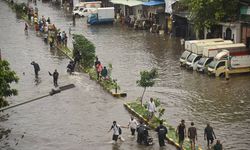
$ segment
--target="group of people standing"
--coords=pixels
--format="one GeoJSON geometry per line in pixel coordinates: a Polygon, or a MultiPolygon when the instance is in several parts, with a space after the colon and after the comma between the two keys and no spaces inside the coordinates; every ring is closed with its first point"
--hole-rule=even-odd
{"type": "MultiPolygon", "coordinates": [[[[122,129],[120,128],[130,128],[131,134],[133,136],[135,136],[135,132],[137,131],[137,143],[139,144],[143,144],[148,146],[153,144],[153,140],[149,135],[148,130],[150,130],[151,129],[142,122],[144,121],[139,121],[139,124],[137,121],[132,115],[127,126],[123,126],[119,125],[116,121],[113,121],[113,123],[109,131],[107,132],[110,132],[113,128],[113,133],[112,140],[116,143],[118,139],[121,139],[121,141],[124,141],[124,138],[122,136],[122,129]]],[[[197,135],[197,130],[194,126],[194,122],[191,122],[191,126],[188,129],[187,133],[186,134],[186,129],[185,120],[181,120],[181,122],[178,126],[176,132],[177,135],[179,140],[179,145],[181,150],[183,149],[183,144],[186,136],[189,138],[191,150],[196,150],[196,141],[198,140],[197,135]]],[[[159,146],[162,147],[166,145],[165,142],[168,131],[167,127],[163,125],[163,121],[161,119],[159,126],[154,130],[156,131],[158,136],[159,146]]],[[[208,123],[204,130],[204,140],[207,140],[207,147],[210,148],[216,138],[215,134],[212,127],[211,127],[209,123],[208,123]]],[[[213,150],[221,150],[223,149],[222,145],[219,140],[217,140],[215,145],[212,146],[213,150]]]]}
{"type": "MultiPolygon", "coordinates": [[[[194,122],[191,122],[191,126],[188,128],[188,132],[186,134],[186,129],[185,120],[181,120],[181,122],[178,126],[176,132],[176,133],[178,136],[180,148],[182,148],[183,144],[184,141],[186,136],[189,138],[191,150],[195,150],[196,144],[197,139],[198,141],[197,134],[197,130],[195,126],[194,128],[194,122]]],[[[211,127],[209,123],[208,123],[204,130],[204,140],[207,140],[207,147],[210,148],[210,147],[213,143],[214,139],[216,139],[216,136],[214,132],[212,127],[211,127]]],[[[221,145],[220,140],[217,140],[216,144],[213,147],[214,150],[222,150],[222,143],[221,145]]]]}
{"type": "MultiPolygon", "coordinates": [[[[53,77],[53,82],[55,87],[59,86],[58,85],[58,81],[57,83],[59,76],[59,74],[56,68],[53,73],[50,73],[48,70],[49,75],[53,77]]],[[[32,60],[31,65],[33,65],[35,74],[35,77],[38,78],[38,74],[40,70],[40,67],[38,63],[34,61],[33,62],[32,60]]]]}
{"type": "Polygon", "coordinates": [[[67,35],[65,31],[61,31],[63,32],[59,32],[57,35],[57,45],[62,45],[66,47],[67,47],[67,39],[68,39],[67,35]]]}
{"type": "Polygon", "coordinates": [[[95,62],[95,67],[97,76],[97,80],[102,80],[100,79],[107,80],[109,79],[109,74],[107,73],[109,73],[105,65],[104,68],[102,64],[99,60],[97,56],[95,62]]]}
{"type": "MultiPolygon", "coordinates": [[[[37,7],[35,10],[31,7],[27,6],[27,10],[28,20],[30,21],[31,25],[34,25],[34,28],[37,33],[38,34],[42,34],[44,39],[45,44],[46,43],[49,42],[50,47],[52,47],[55,45],[55,41],[57,46],[63,46],[67,47],[68,36],[67,35],[65,31],[62,31],[61,33],[60,29],[57,29],[55,25],[51,23],[50,17],[49,17],[46,19],[43,15],[40,19],[38,16],[38,11],[37,7]]],[[[24,28],[26,35],[28,32],[28,25],[29,24],[25,23],[25,30],[24,28]]]]}
{"type": "MultiPolygon", "coordinates": [[[[148,145],[152,145],[152,139],[149,135],[147,131],[151,129],[142,122],[144,121],[139,121],[139,124],[136,120],[132,115],[127,126],[123,126],[119,125],[114,121],[112,126],[109,131],[113,129],[114,130],[113,137],[112,139],[116,142],[119,138],[119,137],[123,139],[124,140],[121,135],[121,132],[116,132],[116,130],[118,131],[122,128],[130,128],[132,137],[133,136],[135,136],[135,132],[137,131],[137,143],[142,144],[148,145]],[[117,129],[114,128],[117,127],[117,129]]],[[[188,137],[188,138],[190,142],[190,146],[191,150],[196,150],[196,143],[198,139],[197,134],[197,130],[195,126],[194,127],[194,122],[191,122],[190,127],[186,130],[185,120],[181,120],[181,123],[177,126],[176,133],[177,138],[179,143],[180,149],[183,149],[183,144],[186,137],[188,137]]],[[[213,150],[221,150],[223,149],[222,145],[218,139],[215,144],[212,146],[213,143],[216,138],[216,136],[213,129],[208,122],[207,125],[204,130],[204,138],[207,142],[207,147],[209,148],[213,148],[213,150]]],[[[160,147],[165,146],[166,134],[167,136],[168,131],[167,127],[163,125],[163,121],[161,119],[159,126],[154,130],[156,131],[158,135],[158,139],[160,147]]],[[[156,107],[153,98],[150,98],[150,100],[147,105],[147,109],[149,113],[148,120],[152,119],[153,116],[156,111],[156,107]]]]}

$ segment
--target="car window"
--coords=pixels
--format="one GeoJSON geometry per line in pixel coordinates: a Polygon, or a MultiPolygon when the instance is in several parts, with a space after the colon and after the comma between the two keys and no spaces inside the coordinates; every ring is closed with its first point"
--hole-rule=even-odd
{"type": "Polygon", "coordinates": [[[213,59],[208,59],[206,63],[207,64],[211,63],[213,59]]]}
{"type": "Polygon", "coordinates": [[[221,62],[217,65],[216,69],[217,68],[224,66],[225,66],[225,62],[223,62],[225,61],[221,62]]]}
{"type": "Polygon", "coordinates": [[[198,61],[201,57],[202,56],[197,56],[194,61],[194,62],[198,61]]]}

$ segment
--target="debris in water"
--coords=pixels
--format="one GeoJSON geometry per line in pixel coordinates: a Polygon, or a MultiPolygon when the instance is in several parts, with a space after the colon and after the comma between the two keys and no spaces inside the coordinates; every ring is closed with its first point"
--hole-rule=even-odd
{"type": "Polygon", "coordinates": [[[178,76],[182,74],[180,73],[176,73],[178,74],[173,74],[173,76],[178,76]]]}

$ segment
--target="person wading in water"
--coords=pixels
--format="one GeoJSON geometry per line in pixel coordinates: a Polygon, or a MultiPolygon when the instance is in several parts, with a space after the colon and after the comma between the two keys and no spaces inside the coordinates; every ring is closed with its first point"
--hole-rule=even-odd
{"type": "Polygon", "coordinates": [[[53,82],[55,87],[59,86],[58,85],[57,81],[58,81],[59,74],[55,68],[55,70],[53,74],[52,74],[49,72],[48,72],[50,76],[53,76],[53,82]]]}
{"type": "Polygon", "coordinates": [[[190,139],[191,149],[191,150],[195,150],[195,141],[197,141],[197,131],[195,127],[194,128],[194,124],[195,123],[191,122],[191,127],[188,128],[188,138],[190,139]]]}
{"type": "Polygon", "coordinates": [[[28,34],[28,25],[29,24],[25,23],[25,29],[24,27],[25,34],[28,34]]]}
{"type": "Polygon", "coordinates": [[[180,149],[182,149],[183,144],[186,134],[185,120],[181,120],[181,122],[178,126],[176,132],[178,136],[179,140],[180,149]]]}
{"type": "Polygon", "coordinates": [[[40,66],[39,68],[38,62],[37,64],[34,60],[33,62],[32,60],[31,65],[33,65],[35,74],[36,79],[38,77],[38,73],[40,70],[40,66]]]}
{"type": "Polygon", "coordinates": [[[163,125],[163,121],[161,119],[160,124],[156,129],[155,131],[158,132],[158,138],[160,147],[165,146],[166,135],[168,132],[167,128],[163,125]]]}
{"type": "Polygon", "coordinates": [[[211,127],[209,123],[207,123],[207,126],[204,131],[204,140],[207,140],[207,147],[210,148],[210,144],[213,144],[214,139],[216,139],[216,137],[212,127],[211,127]]]}

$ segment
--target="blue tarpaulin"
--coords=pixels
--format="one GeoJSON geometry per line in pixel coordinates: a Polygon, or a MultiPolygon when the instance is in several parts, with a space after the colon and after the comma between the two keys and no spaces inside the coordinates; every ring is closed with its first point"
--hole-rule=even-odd
{"type": "Polygon", "coordinates": [[[163,1],[151,1],[143,3],[143,5],[148,6],[152,6],[165,4],[165,2],[163,1]]]}

